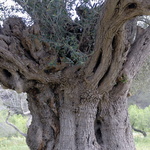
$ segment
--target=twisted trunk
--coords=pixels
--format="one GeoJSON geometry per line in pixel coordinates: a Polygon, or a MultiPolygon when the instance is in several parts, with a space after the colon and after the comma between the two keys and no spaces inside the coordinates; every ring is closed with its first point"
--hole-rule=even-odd
{"type": "Polygon", "coordinates": [[[32,115],[32,122],[28,132],[27,142],[31,150],[32,149],[43,150],[41,149],[50,150],[76,150],[74,149],[83,150],[96,150],[100,148],[96,140],[94,128],[94,122],[96,117],[97,109],[98,102],[100,98],[99,94],[95,91],[91,92],[82,88],[81,86],[75,86],[77,87],[72,86],[66,87],[66,86],[62,89],[60,86],[56,87],[52,87],[44,85],[40,85],[41,88],[37,89],[37,88],[30,89],[29,96],[28,94],[29,107],[31,111],[32,115]],[[85,90],[82,93],[81,90],[85,90]],[[34,97],[33,95],[34,92],[34,97]]]}
{"type": "Polygon", "coordinates": [[[10,18],[5,21],[0,38],[0,82],[6,87],[21,92],[27,92],[29,107],[33,119],[28,131],[27,142],[31,150],[133,150],[135,149],[127,111],[127,95],[133,78],[142,64],[150,53],[150,28],[148,28],[140,35],[133,39],[133,34],[129,27],[132,23],[124,26],[125,22],[139,15],[146,15],[150,14],[149,10],[150,6],[149,0],[140,1],[136,0],[106,0],[103,6],[98,28],[94,53],[86,64],[73,66],[67,62],[59,61],[59,57],[55,50],[47,43],[41,40],[40,28],[37,24],[30,27],[26,27],[20,18],[10,18]]]}
{"type": "Polygon", "coordinates": [[[85,85],[73,85],[62,87],[58,86],[42,85],[38,85],[39,88],[35,88],[31,89],[28,96],[29,106],[32,114],[33,120],[28,132],[27,142],[30,148],[31,149],[36,150],[118,150],[127,150],[125,149],[135,150],[130,123],[127,110],[127,100],[126,96],[129,88],[129,84],[125,85],[123,83],[115,87],[109,94],[105,94],[102,98],[98,91],[90,89],[83,88],[85,85]]]}
{"type": "Polygon", "coordinates": [[[127,96],[129,88],[129,83],[125,85],[122,83],[120,83],[120,84],[113,88],[113,90],[108,94],[104,96],[99,105],[99,111],[97,119],[97,126],[98,130],[100,133],[101,134],[97,135],[98,142],[103,145],[105,150],[135,150],[135,148],[132,133],[132,129],[129,121],[127,100],[127,96]]]}

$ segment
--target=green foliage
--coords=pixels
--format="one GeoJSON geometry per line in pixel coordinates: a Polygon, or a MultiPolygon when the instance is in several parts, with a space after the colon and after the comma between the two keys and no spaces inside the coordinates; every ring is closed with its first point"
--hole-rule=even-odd
{"type": "MultiPolygon", "coordinates": [[[[10,122],[16,126],[18,127],[16,128],[19,128],[23,133],[27,133],[27,128],[26,124],[27,120],[27,117],[24,117],[20,114],[16,115],[18,114],[14,114],[11,118],[10,116],[9,122],[10,122]]],[[[17,131],[17,136],[19,136],[20,135],[17,131]]]]}
{"type": "MultiPolygon", "coordinates": [[[[80,8],[76,6],[75,5],[76,1],[75,0],[69,1],[56,0],[54,1],[44,1],[41,5],[38,1],[34,1],[34,8],[31,15],[30,11],[29,13],[40,26],[42,33],[42,40],[48,42],[52,48],[53,47],[56,50],[60,57],[66,58],[71,64],[76,64],[85,62],[87,59],[87,53],[91,52],[94,48],[89,46],[93,43],[94,43],[95,33],[96,13],[92,13],[92,9],[94,10],[95,8],[90,9],[86,7],[87,2],[83,2],[80,6],[82,13],[78,13],[78,17],[74,21],[72,18],[71,10],[72,12],[74,7],[80,8]],[[86,50],[86,55],[85,53],[86,50]]],[[[31,5],[27,5],[33,8],[33,1],[31,5]]]]}
{"type": "Polygon", "coordinates": [[[42,3],[38,0],[30,0],[26,1],[14,0],[17,2],[22,6],[22,11],[20,7],[20,10],[15,7],[9,8],[3,8],[3,5],[0,6],[2,11],[8,15],[9,14],[8,11],[9,10],[18,12],[23,11],[28,13],[34,23],[39,24],[41,32],[41,37],[40,37],[42,41],[49,43],[50,46],[55,49],[60,57],[66,58],[67,61],[69,57],[69,62],[71,62],[71,64],[81,64],[83,63],[87,60],[89,53],[90,55],[94,48],[95,32],[95,28],[97,20],[99,17],[99,10],[101,9],[100,5],[102,5],[102,0],[94,2],[91,0],[80,0],[82,1],[74,0],[42,0],[42,3]]]}
{"type": "Polygon", "coordinates": [[[134,127],[138,129],[142,130],[146,132],[150,132],[150,114],[149,116],[150,112],[150,106],[145,108],[146,109],[142,109],[138,107],[135,105],[131,105],[129,108],[129,112],[130,120],[131,124],[134,124],[134,127]]]}
{"type": "Polygon", "coordinates": [[[16,134],[15,130],[6,124],[5,122],[7,114],[7,111],[0,111],[0,138],[3,137],[10,137],[16,134]]]}

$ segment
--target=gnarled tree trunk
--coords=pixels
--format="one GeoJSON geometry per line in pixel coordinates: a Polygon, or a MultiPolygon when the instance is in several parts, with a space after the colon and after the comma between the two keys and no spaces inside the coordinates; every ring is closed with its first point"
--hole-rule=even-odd
{"type": "Polygon", "coordinates": [[[133,35],[131,26],[133,22],[125,23],[129,20],[139,15],[150,15],[150,4],[149,0],[140,1],[136,0],[106,0],[103,6],[98,27],[94,53],[86,64],[72,66],[67,63],[58,61],[58,57],[56,51],[45,42],[40,40],[40,28],[37,24],[27,28],[20,19],[14,18],[9,18],[4,24],[0,38],[0,82],[6,87],[21,92],[27,92],[29,107],[33,119],[28,131],[27,142],[31,150],[135,150],[127,109],[127,95],[133,78],[142,64],[150,53],[150,28],[148,28],[136,39],[133,35]],[[52,61],[56,61],[56,65],[48,65],[52,61]]]}
{"type": "Polygon", "coordinates": [[[29,89],[28,95],[29,107],[31,111],[32,109],[32,114],[33,120],[28,132],[27,142],[31,149],[48,149],[46,150],[55,149],[60,149],[71,150],[77,149],[86,150],[90,150],[101,149],[97,142],[95,135],[94,126],[94,122],[96,118],[97,107],[100,97],[97,91],[93,91],[89,90],[82,84],[77,85],[78,81],[72,79],[70,84],[61,86],[55,85],[43,85],[39,84],[35,85],[33,89],[29,89]]]}
{"type": "Polygon", "coordinates": [[[128,113],[127,102],[128,86],[122,85],[121,84],[117,86],[119,87],[114,87],[112,91],[108,94],[100,101],[99,108],[100,111],[99,111],[97,119],[97,131],[101,134],[97,134],[97,138],[99,143],[103,145],[104,145],[104,149],[109,150],[125,150],[129,149],[134,150],[135,148],[132,135],[132,129],[130,125],[128,113]]]}

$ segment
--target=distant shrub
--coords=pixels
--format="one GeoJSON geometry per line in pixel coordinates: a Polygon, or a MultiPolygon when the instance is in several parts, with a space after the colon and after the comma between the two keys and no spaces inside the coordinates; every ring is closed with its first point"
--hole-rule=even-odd
{"type": "MultiPolygon", "coordinates": [[[[5,110],[1,111],[0,112],[0,137],[9,137],[16,136],[20,136],[20,134],[13,128],[5,123],[7,115],[7,111],[5,110]]],[[[17,114],[13,115],[9,118],[9,122],[13,124],[20,130],[24,133],[28,132],[27,131],[27,125],[26,127],[27,118],[21,115],[15,115],[17,114]]]]}
{"type": "Polygon", "coordinates": [[[138,129],[142,130],[146,132],[150,132],[150,106],[145,108],[146,109],[142,109],[135,105],[131,105],[128,110],[129,110],[129,113],[131,125],[135,124],[134,125],[134,127],[138,129]]]}
{"type": "MultiPolygon", "coordinates": [[[[14,115],[10,117],[9,122],[13,123],[16,127],[24,133],[27,133],[27,126],[26,125],[27,121],[27,117],[25,117],[20,114],[19,115],[15,114],[14,115]]],[[[21,136],[20,135],[17,131],[17,136],[21,136]]]]}

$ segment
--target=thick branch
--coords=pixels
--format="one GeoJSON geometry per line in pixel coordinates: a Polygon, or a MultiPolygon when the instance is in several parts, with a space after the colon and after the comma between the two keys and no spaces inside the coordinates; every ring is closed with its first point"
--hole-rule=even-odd
{"type": "Polygon", "coordinates": [[[146,59],[150,54],[150,36],[149,38],[150,32],[150,25],[143,34],[143,35],[140,36],[132,46],[131,49],[131,51],[128,56],[127,59],[126,63],[125,63],[123,71],[128,78],[131,79],[134,77],[139,70],[142,65],[146,60],[146,59]]]}
{"type": "Polygon", "coordinates": [[[4,86],[5,85],[7,88],[8,84],[12,84],[10,88],[10,85],[9,88],[16,89],[17,89],[16,84],[17,83],[18,83],[20,79],[21,81],[23,76],[24,77],[28,80],[37,80],[37,81],[45,83],[50,82],[60,82],[60,80],[61,72],[57,72],[54,74],[47,74],[41,71],[41,69],[34,65],[34,64],[31,60],[27,59],[24,59],[23,61],[22,57],[15,56],[15,54],[11,53],[9,50],[5,49],[2,47],[0,47],[0,61],[1,59],[0,70],[1,70],[0,75],[1,78],[0,79],[4,86]],[[6,70],[8,74],[9,72],[10,74],[11,75],[6,74],[6,70]],[[12,79],[13,80],[15,85],[13,85],[12,79]],[[6,84],[8,83],[6,82],[12,82],[10,83],[6,84]],[[20,76],[21,74],[22,76],[22,77],[20,76]]]}
{"type": "MultiPolygon", "coordinates": [[[[114,47],[114,41],[118,33],[118,32],[122,27],[125,22],[137,16],[150,14],[149,7],[147,6],[150,6],[150,2],[148,1],[141,2],[133,0],[134,1],[124,0],[116,0],[118,1],[112,0],[107,0],[104,5],[99,24],[97,33],[97,37],[95,47],[95,52],[92,57],[89,63],[87,68],[85,69],[86,73],[87,81],[92,82],[94,87],[98,85],[107,75],[110,69],[110,65],[111,65],[114,53],[114,51],[118,51],[118,56],[123,56],[124,51],[123,52],[123,48],[126,48],[126,43],[122,43],[123,45],[124,46],[120,47],[122,50],[119,51],[118,45],[114,47]]],[[[116,66],[121,66],[120,62],[119,61],[117,62],[116,60],[116,66]]],[[[120,41],[119,43],[123,42],[124,41],[120,41]]],[[[121,35],[124,36],[124,34],[121,35]]]]}
{"type": "Polygon", "coordinates": [[[55,67],[53,66],[49,66],[49,62],[56,60],[57,62],[57,57],[56,52],[50,48],[50,46],[45,43],[40,41],[40,39],[38,39],[39,30],[37,26],[26,28],[24,26],[20,19],[21,18],[11,18],[4,22],[4,28],[2,29],[3,35],[0,35],[0,62],[1,60],[0,67],[0,80],[2,84],[8,88],[14,89],[22,93],[23,87],[21,87],[26,81],[35,80],[39,82],[44,83],[60,82],[61,75],[61,71],[60,70],[66,66],[62,65],[59,65],[55,67]],[[31,35],[36,35],[36,38],[32,38],[31,36],[28,36],[31,35]],[[53,68],[53,72],[51,71],[53,68]]]}

